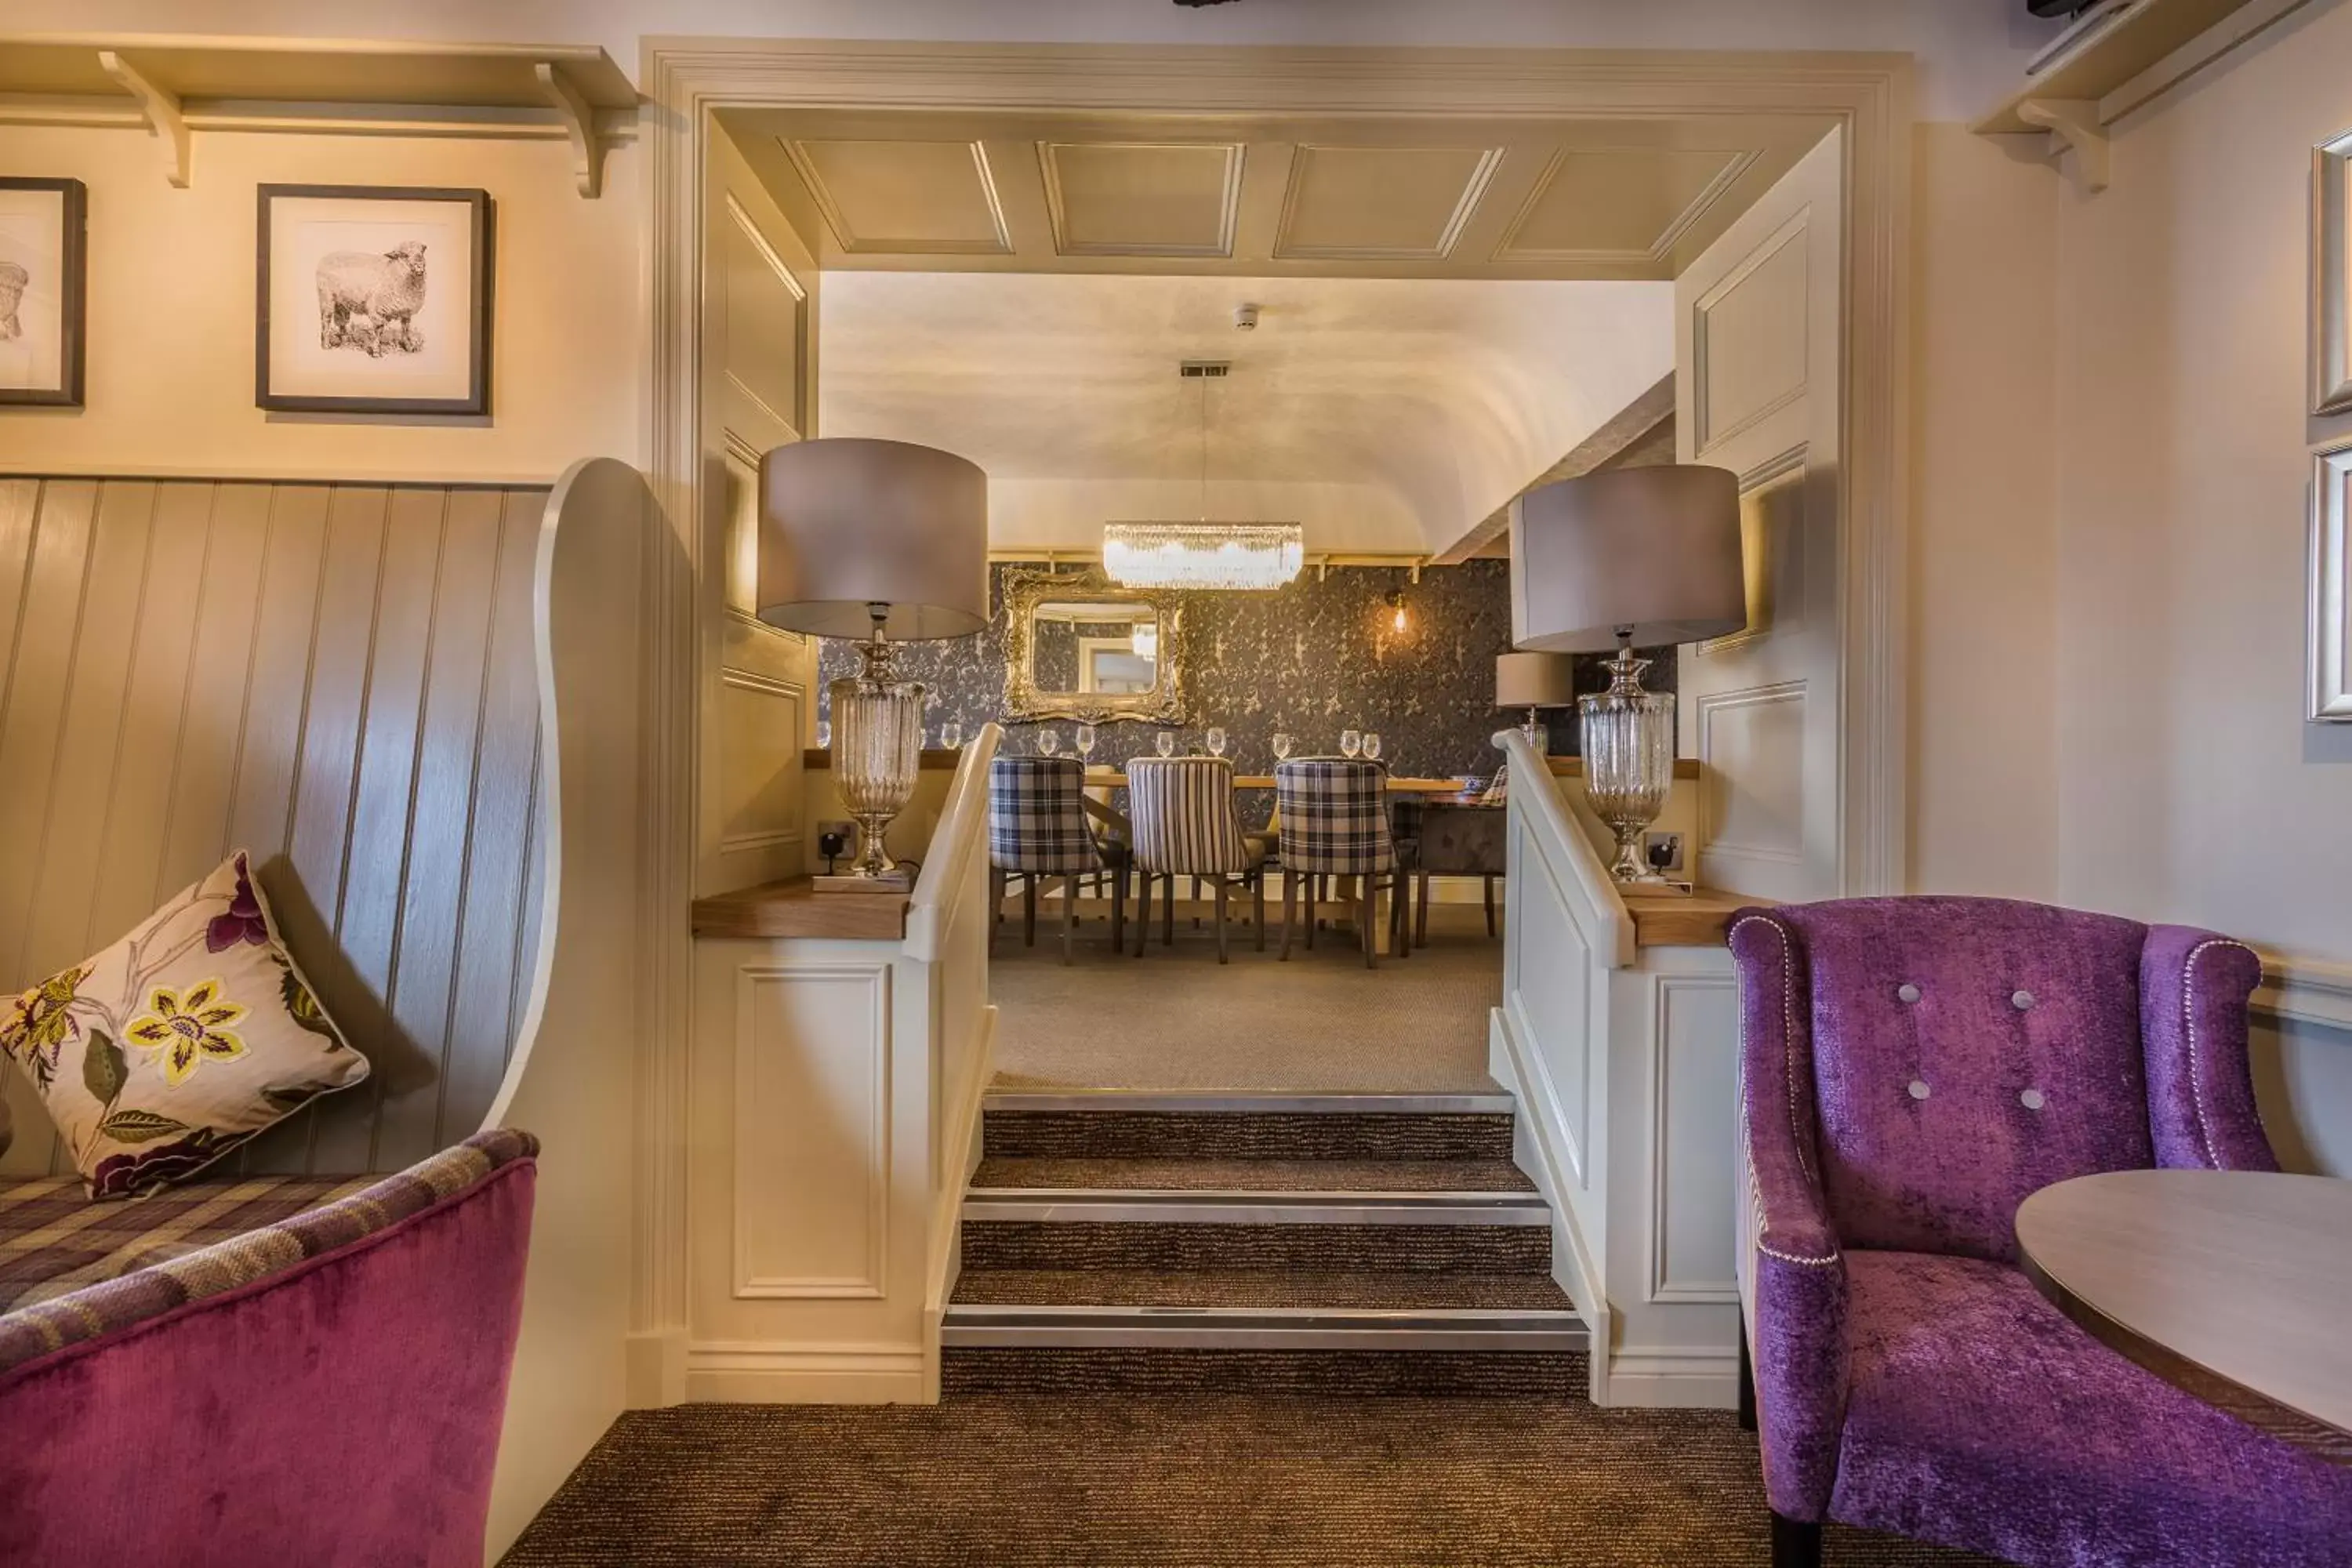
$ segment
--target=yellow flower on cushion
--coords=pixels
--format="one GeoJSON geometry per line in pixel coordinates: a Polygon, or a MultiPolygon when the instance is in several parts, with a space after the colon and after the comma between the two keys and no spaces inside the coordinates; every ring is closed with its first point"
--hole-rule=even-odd
{"type": "Polygon", "coordinates": [[[184,1080],[205,1057],[228,1060],[244,1055],[247,1048],[241,1037],[226,1028],[243,1017],[248,1009],[223,999],[221,981],[208,978],[177,994],[168,987],[156,986],[148,1001],[149,1012],[134,1019],[127,1031],[128,1037],[145,1048],[164,1050],[163,1065],[167,1083],[176,1085],[184,1080]]]}

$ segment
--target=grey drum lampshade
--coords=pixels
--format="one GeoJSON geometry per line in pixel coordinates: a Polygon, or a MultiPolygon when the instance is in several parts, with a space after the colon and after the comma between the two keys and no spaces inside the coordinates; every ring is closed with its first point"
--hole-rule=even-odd
{"type": "Polygon", "coordinates": [[[1685,643],[1734,632],[1746,625],[1746,607],[1738,484],[1731,471],[1709,466],[1664,465],[1615,469],[1547,485],[1521,495],[1511,512],[1511,573],[1514,647],[1523,649],[1566,652],[1609,650],[1619,628],[1631,626],[1633,645],[1646,647],[1685,643]]]}
{"type": "Polygon", "coordinates": [[[1570,704],[1574,700],[1572,662],[1566,655],[1540,652],[1511,652],[1496,657],[1495,705],[1499,708],[1559,707],[1570,704]]]}
{"type": "Polygon", "coordinates": [[[758,617],[785,629],[834,637],[866,638],[872,630],[869,605],[889,605],[883,630],[895,640],[961,637],[982,630],[989,619],[987,478],[976,464],[943,450],[899,441],[846,437],[812,439],[770,450],[761,458],[758,617]]]}

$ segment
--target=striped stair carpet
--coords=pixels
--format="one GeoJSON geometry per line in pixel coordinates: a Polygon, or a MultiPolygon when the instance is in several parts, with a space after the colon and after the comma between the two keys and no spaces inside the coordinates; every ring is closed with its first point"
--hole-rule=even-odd
{"type": "Polygon", "coordinates": [[[1324,1393],[1508,1394],[1567,1389],[1580,1380],[1584,1329],[1551,1276],[1550,1210],[1511,1159],[1512,1112],[1505,1096],[1292,1095],[1255,1104],[1181,1096],[1004,1096],[993,1100],[983,1116],[983,1156],[965,1199],[960,1279],[945,1318],[943,1384],[949,1397],[973,1390],[1311,1388],[1324,1393]]]}
{"type": "MultiPolygon", "coordinates": [[[[1382,1103],[1285,1098],[1255,1111],[1163,1100],[1158,1109],[1040,1109],[1058,1101],[1008,1095],[992,1103],[964,1218],[961,1279],[947,1313],[941,1404],[867,1407],[692,1405],[625,1414],[504,1560],[512,1568],[791,1564],[804,1568],[1427,1568],[1474,1563],[1488,1568],[1732,1568],[1769,1560],[1755,1441],[1724,1411],[1598,1409],[1584,1397],[1583,1329],[1550,1275],[1549,1212],[1510,1160],[1511,1118],[1501,1096],[1382,1103]]],[[[1830,1568],[1961,1568],[1982,1559],[1832,1526],[1830,1568]]]]}

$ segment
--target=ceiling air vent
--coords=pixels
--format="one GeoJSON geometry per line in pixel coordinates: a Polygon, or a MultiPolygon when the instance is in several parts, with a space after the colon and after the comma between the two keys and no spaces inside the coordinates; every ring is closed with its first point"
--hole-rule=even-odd
{"type": "Polygon", "coordinates": [[[1186,379],[1208,378],[1213,379],[1228,377],[1231,368],[1230,362],[1200,360],[1180,361],[1180,376],[1186,379]]]}

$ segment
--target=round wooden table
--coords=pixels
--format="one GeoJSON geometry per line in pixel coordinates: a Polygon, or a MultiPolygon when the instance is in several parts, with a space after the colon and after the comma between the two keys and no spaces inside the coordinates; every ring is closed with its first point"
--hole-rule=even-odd
{"type": "Polygon", "coordinates": [[[2036,1192],[2019,1207],[2015,1224],[2023,1268],[2043,1295],[2092,1334],[2165,1379],[2274,1435],[2352,1467],[2352,1181],[2305,1175],[2189,1170],[2131,1170],[2070,1179],[2036,1192]]]}

